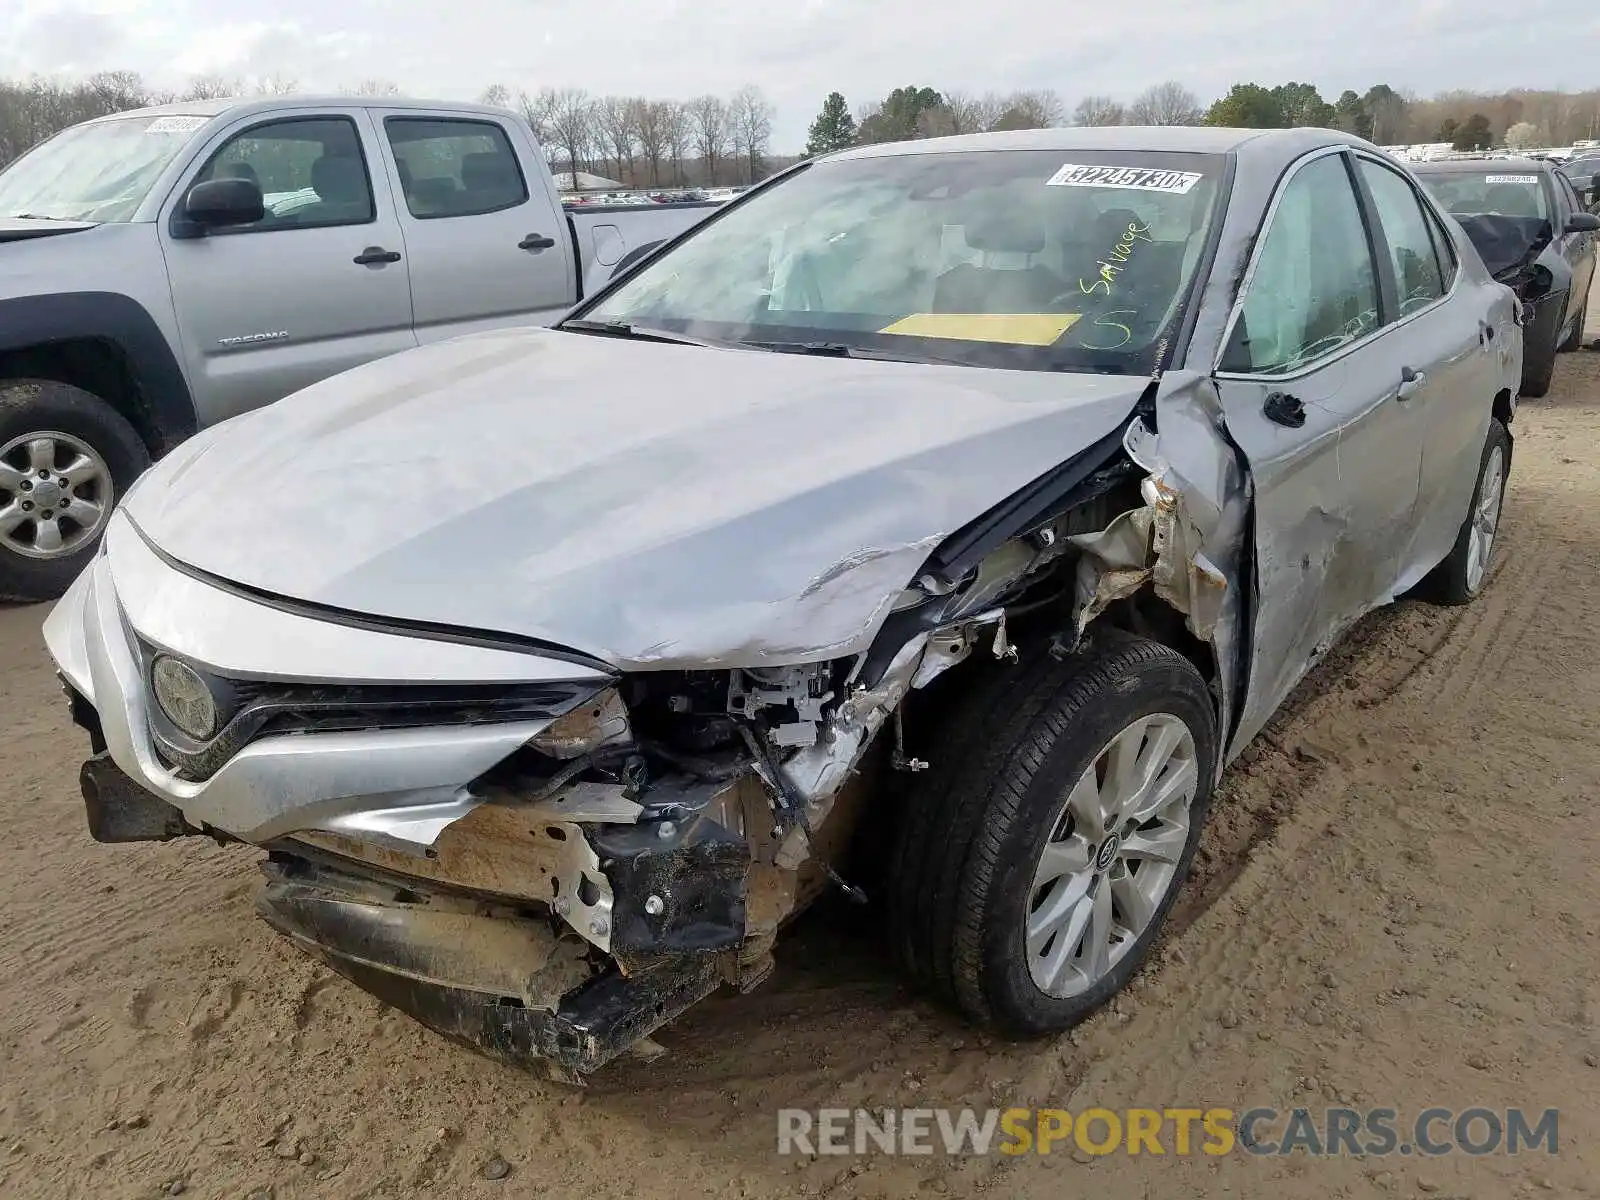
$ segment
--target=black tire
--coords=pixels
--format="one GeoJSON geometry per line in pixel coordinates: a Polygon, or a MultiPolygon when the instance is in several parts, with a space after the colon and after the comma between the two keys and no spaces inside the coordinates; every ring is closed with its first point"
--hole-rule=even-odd
{"type": "Polygon", "coordinates": [[[1576,320],[1568,337],[1558,346],[1558,352],[1576,352],[1583,346],[1586,321],[1587,296],[1579,301],[1576,320]]]}
{"type": "Polygon", "coordinates": [[[1552,318],[1548,330],[1539,330],[1539,345],[1526,335],[1532,330],[1523,332],[1522,353],[1522,395],[1536,401],[1550,390],[1550,379],[1555,379],[1555,354],[1558,344],[1562,339],[1562,325],[1559,318],[1552,318]]]}
{"type": "MultiPolygon", "coordinates": [[[[34,433],[62,434],[86,444],[103,462],[111,477],[111,495],[103,498],[107,511],[151,462],[147,448],[128,421],[97,396],[71,385],[48,380],[0,380],[0,449],[34,433]]],[[[29,558],[0,537],[0,601],[43,601],[59,597],[94,555],[99,536],[56,558],[29,558]]],[[[21,497],[0,485],[0,511],[21,497]]]]}
{"type": "Polygon", "coordinates": [[[985,682],[951,709],[928,772],[918,777],[890,853],[886,924],[895,956],[913,982],[981,1024],[1013,1038],[1059,1032],[1080,1021],[1124,986],[1146,956],[1187,873],[1203,825],[1218,753],[1214,706],[1201,675],[1185,657],[1158,643],[1107,630],[1085,651],[1061,663],[1044,654],[985,682]],[[1141,715],[1175,714],[1193,735],[1198,782],[1190,810],[1190,828],[1171,883],[1142,933],[1098,984],[1071,998],[1050,997],[1033,981],[1023,936],[1039,855],[1056,826],[1069,791],[1115,736],[1141,715]]]}
{"type": "MultiPolygon", "coordinates": [[[[1512,443],[1505,427],[1498,419],[1492,418],[1478,467],[1478,475],[1468,512],[1449,555],[1429,575],[1418,590],[1421,597],[1434,603],[1449,606],[1465,605],[1480,595],[1489,577],[1487,562],[1475,581],[1471,578],[1472,530],[1486,483],[1486,470],[1496,449],[1500,452],[1502,467],[1500,499],[1495,508],[1495,528],[1497,532],[1504,496],[1504,485],[1509,476],[1512,443]]],[[[1492,557],[1493,540],[1489,550],[1492,557]]]]}

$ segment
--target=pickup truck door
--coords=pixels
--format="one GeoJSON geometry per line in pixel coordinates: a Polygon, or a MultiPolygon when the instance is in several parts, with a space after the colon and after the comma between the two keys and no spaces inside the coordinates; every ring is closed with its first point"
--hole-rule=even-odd
{"type": "Polygon", "coordinates": [[[1383,323],[1382,280],[1345,151],[1319,151],[1290,169],[1266,217],[1215,375],[1229,431],[1248,461],[1254,486],[1257,617],[1252,624],[1252,669],[1240,722],[1243,729],[1256,729],[1348,625],[1391,596],[1402,567],[1418,492],[1424,426],[1399,396],[1413,343],[1383,323]]]}
{"type": "Polygon", "coordinates": [[[415,329],[421,343],[499,326],[548,323],[576,302],[578,278],[569,226],[537,144],[519,120],[487,114],[374,109],[373,115],[383,129],[383,162],[400,202],[397,206],[409,257],[415,329]]]}
{"type": "Polygon", "coordinates": [[[209,424],[275,400],[333,374],[416,344],[404,246],[385,172],[379,169],[372,124],[363,108],[295,109],[245,118],[212,137],[163,208],[158,225],[189,376],[201,424],[209,424]],[[264,193],[267,215],[255,224],[184,237],[183,205],[188,189],[198,182],[227,176],[255,179],[264,193]]]}

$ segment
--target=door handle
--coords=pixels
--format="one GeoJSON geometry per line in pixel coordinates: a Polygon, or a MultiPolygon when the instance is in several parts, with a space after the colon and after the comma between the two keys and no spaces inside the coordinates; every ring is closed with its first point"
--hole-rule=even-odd
{"type": "Polygon", "coordinates": [[[378,245],[365,248],[362,253],[354,257],[352,261],[356,264],[361,265],[388,264],[401,261],[402,255],[396,251],[388,251],[378,245]]]}
{"type": "Polygon", "coordinates": [[[535,233],[531,233],[522,239],[518,244],[518,248],[529,251],[536,252],[551,248],[556,244],[554,238],[535,233]]]}
{"type": "Polygon", "coordinates": [[[1408,367],[1403,367],[1401,374],[1401,381],[1397,389],[1396,398],[1401,401],[1409,400],[1419,391],[1426,381],[1426,374],[1408,367]]]}

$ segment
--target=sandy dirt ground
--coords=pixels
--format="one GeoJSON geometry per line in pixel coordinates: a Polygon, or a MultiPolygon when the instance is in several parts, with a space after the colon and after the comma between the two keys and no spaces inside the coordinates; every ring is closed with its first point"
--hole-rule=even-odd
{"type": "Polygon", "coordinates": [[[1367,619],[1315,674],[1229,776],[1206,833],[1198,869],[1157,957],[1113,1007],[1053,1044],[999,1045],[901,989],[861,923],[808,916],[781,945],[779,973],[756,995],[711,999],[660,1034],[666,1058],[618,1063],[577,1093],[447,1044],[290,949],[251,915],[258,854],[189,840],[164,846],[101,847],[86,834],[75,778],[84,742],[69,725],[38,635],[44,608],[0,609],[0,1196],[14,1197],[527,1197],[572,1198],[975,1195],[1123,1200],[1202,1196],[1563,1196],[1600,1191],[1600,1032],[1596,1030],[1600,757],[1600,352],[1564,356],[1551,397],[1521,409],[1512,482],[1491,586],[1477,605],[1447,612],[1407,601],[1367,619]],[[779,1107],[920,1106],[1324,1106],[1339,1102],[1415,1114],[1430,1106],[1560,1108],[1560,1154],[1467,1158],[1078,1157],[787,1159],[774,1150],[779,1107]],[[501,1180],[483,1177],[493,1159],[510,1168],[501,1180]]]}

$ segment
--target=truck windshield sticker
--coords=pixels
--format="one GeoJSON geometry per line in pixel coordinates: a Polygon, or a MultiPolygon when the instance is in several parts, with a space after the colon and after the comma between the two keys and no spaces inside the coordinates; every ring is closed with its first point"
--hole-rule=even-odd
{"type": "Polygon", "coordinates": [[[1013,345],[1048,346],[1055,342],[1082,317],[1080,313],[914,313],[899,319],[879,331],[884,334],[948,339],[1013,345]]]}
{"type": "Polygon", "coordinates": [[[1111,188],[1186,194],[1203,178],[1203,173],[1152,168],[1117,167],[1074,164],[1064,164],[1046,182],[1047,186],[1061,186],[1111,188]]]}
{"type": "Polygon", "coordinates": [[[201,128],[210,119],[203,116],[165,116],[152,120],[143,131],[148,134],[189,133],[201,128]]]}
{"type": "Polygon", "coordinates": [[[1095,265],[1097,269],[1094,275],[1087,277],[1080,277],[1078,281],[1080,291],[1086,295],[1093,294],[1111,295],[1116,279],[1133,260],[1136,243],[1153,241],[1148,225],[1138,222],[1131,222],[1109,250],[1095,265]]]}
{"type": "Polygon", "coordinates": [[[1486,183],[1491,184],[1538,184],[1538,177],[1533,175],[1502,175],[1486,175],[1486,183]]]}

